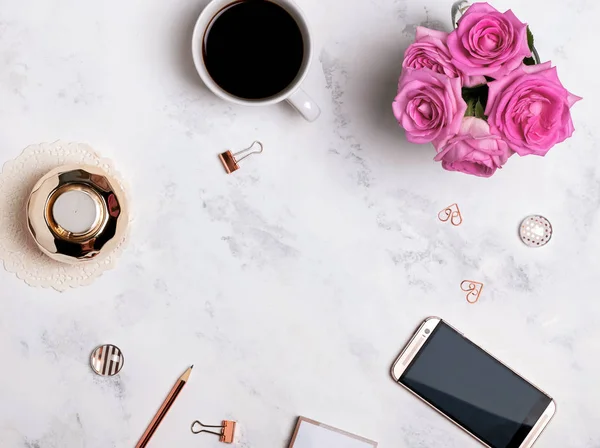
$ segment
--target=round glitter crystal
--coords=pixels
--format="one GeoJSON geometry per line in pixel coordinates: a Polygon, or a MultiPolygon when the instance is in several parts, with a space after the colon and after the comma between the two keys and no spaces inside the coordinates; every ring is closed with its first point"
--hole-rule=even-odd
{"type": "Polygon", "coordinates": [[[549,220],[542,216],[537,215],[533,215],[528,217],[521,223],[519,231],[520,236],[523,243],[530,247],[541,247],[546,245],[551,240],[553,232],[552,226],[549,220]]]}

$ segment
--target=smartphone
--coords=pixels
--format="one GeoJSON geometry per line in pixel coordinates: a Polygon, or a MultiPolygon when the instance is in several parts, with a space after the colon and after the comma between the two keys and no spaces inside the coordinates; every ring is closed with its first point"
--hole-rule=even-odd
{"type": "Polygon", "coordinates": [[[392,366],[392,375],[395,381],[489,448],[530,448],[555,414],[556,406],[552,398],[468,339],[440,318],[430,317],[423,322],[392,366]]]}

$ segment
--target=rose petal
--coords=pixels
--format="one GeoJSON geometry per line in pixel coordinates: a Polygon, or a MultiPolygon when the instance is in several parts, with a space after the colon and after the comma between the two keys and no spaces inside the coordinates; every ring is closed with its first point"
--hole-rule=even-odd
{"type": "Polygon", "coordinates": [[[418,41],[427,37],[432,37],[441,41],[442,42],[446,42],[448,35],[448,33],[441,31],[429,29],[425,27],[418,26],[416,30],[416,35],[415,40],[418,41]]]}

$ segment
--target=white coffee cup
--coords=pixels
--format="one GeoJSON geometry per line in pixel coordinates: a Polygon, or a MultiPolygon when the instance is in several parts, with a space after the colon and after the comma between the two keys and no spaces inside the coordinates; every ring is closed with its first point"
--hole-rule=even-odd
{"type": "Polygon", "coordinates": [[[269,0],[285,9],[294,19],[301,30],[304,46],[304,58],[297,75],[293,82],[286,88],[277,94],[268,98],[256,100],[250,100],[238,97],[224,90],[212,79],[205,64],[203,47],[205,35],[212,21],[218,13],[228,6],[239,2],[241,0],[212,0],[202,12],[198,19],[193,33],[192,44],[193,59],[197,70],[205,85],[215,94],[223,99],[236,104],[252,106],[263,106],[275,104],[285,100],[291,104],[305,119],[312,122],[320,116],[320,108],[300,86],[306,77],[310,66],[313,51],[311,35],[304,15],[297,5],[290,0],[269,0]]]}

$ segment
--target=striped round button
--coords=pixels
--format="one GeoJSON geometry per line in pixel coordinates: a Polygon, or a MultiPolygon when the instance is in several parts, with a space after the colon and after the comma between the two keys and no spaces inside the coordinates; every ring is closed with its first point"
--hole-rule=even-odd
{"type": "Polygon", "coordinates": [[[97,347],[92,353],[90,361],[91,366],[95,373],[102,376],[114,376],[120,372],[124,364],[124,357],[119,348],[113,345],[108,344],[97,347]]]}

